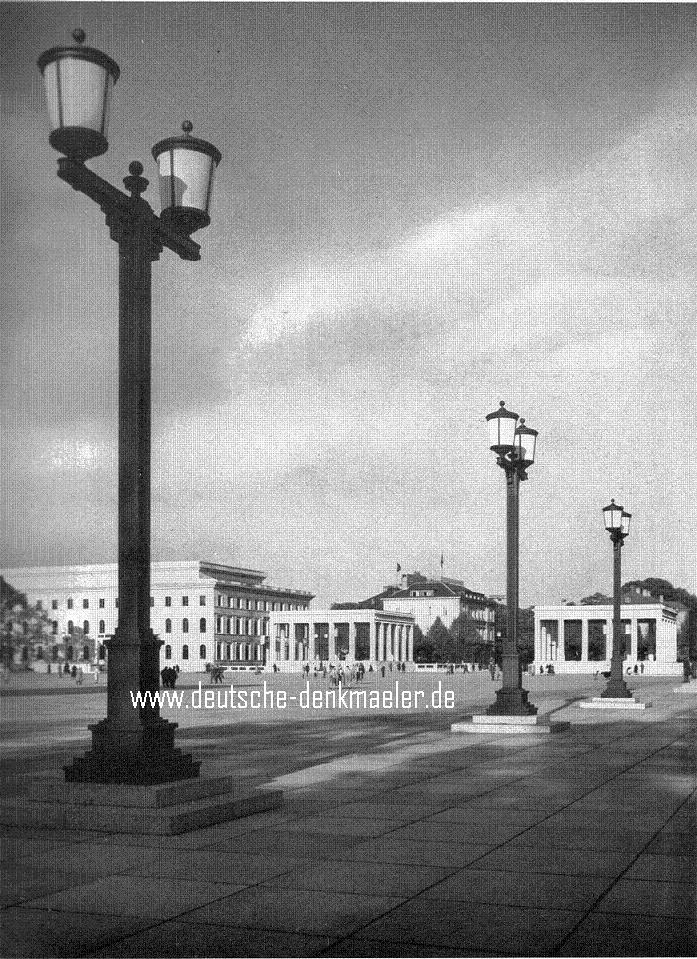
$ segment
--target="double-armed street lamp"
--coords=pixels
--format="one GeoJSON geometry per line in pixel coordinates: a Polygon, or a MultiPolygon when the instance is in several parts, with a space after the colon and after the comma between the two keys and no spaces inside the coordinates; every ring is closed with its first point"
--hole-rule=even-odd
{"type": "Polygon", "coordinates": [[[632,698],[632,694],[624,681],[622,672],[623,664],[623,634],[621,614],[621,551],[624,540],[628,535],[632,515],[626,511],[612,499],[610,505],[603,508],[604,522],[613,544],[613,605],[612,648],[610,678],[601,698],[608,699],[617,699],[632,698]]]}
{"type": "Polygon", "coordinates": [[[151,302],[151,266],[166,246],[183,260],[200,260],[200,247],[189,235],[210,223],[209,213],[214,173],[222,155],[211,143],[191,136],[191,123],[183,123],[183,135],[159,141],[151,151],[158,165],[162,212],[158,218],[142,195],[148,184],[141,162],[131,162],[124,193],[86,167],[85,162],[106,152],[110,96],[120,74],[119,66],[103,52],[84,45],[85,33],[78,29],[72,34],[76,45],[49,49],[39,57],[38,66],[43,76],[51,125],[50,143],[60,154],[58,176],[100,205],[112,238],[119,247],[118,610],[118,627],[108,645],[107,717],[92,727],[92,749],[64,769],[67,782],[153,784],[197,777],[201,764],[174,747],[175,724],[163,720],[155,703],[134,707],[132,693],[154,694],[159,689],[159,640],[150,629],[151,302]]]}
{"type": "Polygon", "coordinates": [[[502,686],[497,692],[496,702],[487,708],[487,714],[493,716],[531,716],[537,713],[536,707],[528,701],[528,692],[523,688],[518,646],[519,554],[519,484],[528,478],[527,470],[534,464],[538,432],[525,425],[525,420],[505,407],[502,400],[498,409],[486,417],[489,429],[490,448],[496,455],[498,464],[505,472],[507,492],[506,530],[507,534],[507,628],[503,644],[502,665],[502,686]]]}

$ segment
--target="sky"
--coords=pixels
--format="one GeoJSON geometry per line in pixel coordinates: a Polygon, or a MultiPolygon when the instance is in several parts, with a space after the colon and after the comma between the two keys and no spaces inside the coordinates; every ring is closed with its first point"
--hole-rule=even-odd
{"type": "Polygon", "coordinates": [[[57,180],[37,56],[50,46],[66,44],[75,26],[122,67],[112,103],[108,153],[90,165],[118,186],[135,158],[152,182],[146,197],[160,211],[151,146],[187,120],[221,151],[209,227],[196,235],[203,259],[187,264],[166,250],[153,268],[153,560],[202,559],[265,570],[272,584],[311,590],[318,605],[367,597],[395,580],[396,570],[444,573],[490,595],[505,592],[505,481],[488,447],[485,417],[502,399],[539,432],[537,461],[520,491],[520,603],[556,603],[611,589],[611,547],[600,512],[612,496],[634,515],[623,553],[624,580],[656,576],[697,592],[696,399],[695,357],[697,181],[696,17],[694,5],[16,3],[2,5],[2,294],[0,298],[2,438],[0,566],[116,562],[117,454],[117,251],[96,205],[57,180]]]}

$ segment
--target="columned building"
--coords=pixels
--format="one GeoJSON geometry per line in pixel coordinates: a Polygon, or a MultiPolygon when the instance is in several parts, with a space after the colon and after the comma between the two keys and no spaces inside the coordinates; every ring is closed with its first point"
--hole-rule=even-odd
{"type": "Polygon", "coordinates": [[[413,663],[414,617],[409,615],[362,608],[347,609],[316,610],[299,612],[271,613],[269,622],[270,640],[268,664],[284,671],[300,671],[306,663],[311,667],[345,662],[351,664],[362,662],[366,667],[395,662],[413,663]]]}
{"type": "MultiPolygon", "coordinates": [[[[559,606],[535,606],[535,654],[532,666],[537,673],[544,672],[551,666],[555,673],[584,673],[600,671],[609,671],[613,645],[612,621],[613,605],[557,605],[559,606]]],[[[661,602],[647,603],[628,603],[621,606],[623,632],[624,670],[643,672],[649,675],[682,675],[682,665],[677,658],[677,615],[674,609],[661,602]]]]}
{"type": "MultiPolygon", "coordinates": [[[[154,562],[151,567],[151,629],[163,642],[160,654],[161,666],[179,666],[181,670],[198,671],[210,664],[264,665],[266,657],[269,617],[274,612],[305,610],[313,597],[311,593],[267,585],[265,572],[201,561],[154,562]]],[[[117,564],[16,568],[1,571],[4,579],[25,596],[30,604],[38,604],[50,622],[48,657],[33,668],[46,669],[48,662],[61,663],[99,662],[106,660],[109,640],[118,624],[117,564]]]]}

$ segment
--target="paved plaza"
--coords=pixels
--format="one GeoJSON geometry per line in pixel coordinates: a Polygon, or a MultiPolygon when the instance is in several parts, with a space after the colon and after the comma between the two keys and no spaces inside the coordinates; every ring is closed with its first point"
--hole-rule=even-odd
{"type": "MultiPolygon", "coordinates": [[[[438,683],[453,693],[454,707],[391,711],[325,709],[199,710],[191,708],[194,689],[186,689],[182,708],[163,711],[181,726],[177,742],[203,760],[202,775],[235,775],[243,785],[283,788],[284,804],[275,811],[173,837],[3,828],[2,956],[459,956],[467,955],[598,956],[689,956],[695,953],[696,770],[697,696],[674,692],[675,681],[630,677],[634,693],[652,708],[631,714],[580,709],[579,700],[602,691],[602,678],[550,676],[525,679],[542,715],[573,723],[568,733],[544,737],[451,734],[449,725],[492,701],[495,687],[487,673],[444,675],[368,675],[367,688],[423,688],[427,704],[438,683]]],[[[88,747],[87,724],[105,713],[105,693],[46,679],[2,690],[3,780],[9,792],[21,792],[34,778],[56,775],[62,764],[88,747]]],[[[238,675],[233,681],[257,689],[262,682],[297,696],[305,684],[299,676],[238,675]]]]}

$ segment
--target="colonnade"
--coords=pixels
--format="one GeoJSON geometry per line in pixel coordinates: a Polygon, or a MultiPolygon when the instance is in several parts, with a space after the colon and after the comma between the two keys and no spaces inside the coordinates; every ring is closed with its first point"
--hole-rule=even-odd
{"type": "Polygon", "coordinates": [[[362,662],[373,665],[392,662],[413,663],[414,620],[412,616],[372,610],[355,609],[351,610],[315,610],[271,614],[269,626],[269,663],[284,664],[288,668],[306,663],[362,662]]]}
{"type": "MultiPolygon", "coordinates": [[[[535,666],[545,668],[552,665],[556,672],[584,672],[609,669],[613,646],[612,606],[565,606],[535,607],[535,666]],[[566,645],[574,649],[574,654],[567,656],[566,645]],[[591,638],[591,628],[598,632],[591,638]],[[579,655],[575,654],[580,639],[579,655]]],[[[652,673],[673,673],[677,671],[677,638],[676,611],[663,603],[624,603],[621,608],[625,648],[624,660],[630,667],[641,662],[652,673]]]]}

